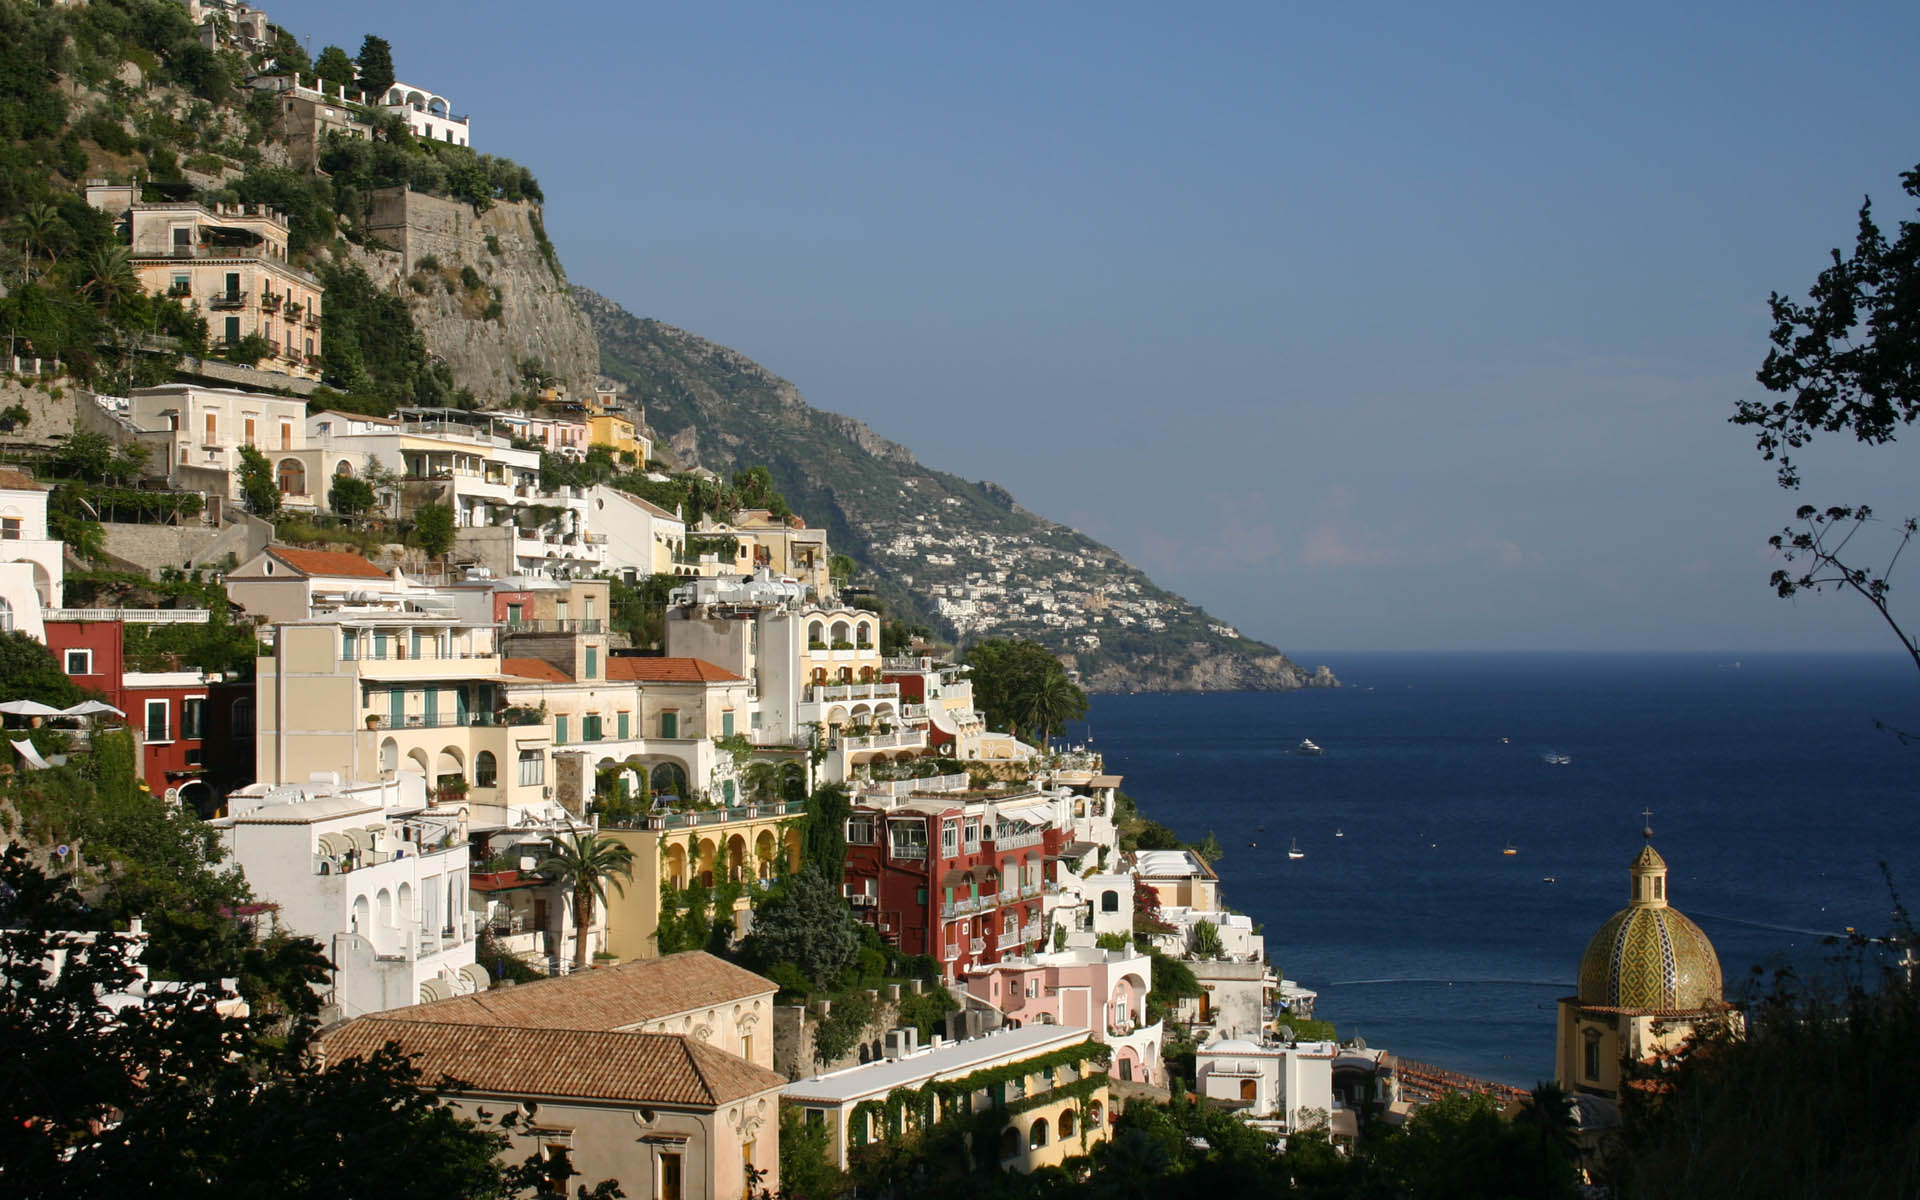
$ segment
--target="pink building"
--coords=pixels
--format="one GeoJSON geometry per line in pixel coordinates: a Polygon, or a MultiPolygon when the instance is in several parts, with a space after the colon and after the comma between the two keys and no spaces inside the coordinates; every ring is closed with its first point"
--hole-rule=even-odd
{"type": "Polygon", "coordinates": [[[1001,1012],[1012,1027],[1047,1024],[1092,1030],[1094,1039],[1113,1048],[1112,1074],[1115,1079],[1165,1086],[1162,1022],[1147,1023],[1147,999],[1151,976],[1151,960],[1142,952],[1079,948],[975,966],[966,971],[963,982],[969,994],[1001,1012]]]}

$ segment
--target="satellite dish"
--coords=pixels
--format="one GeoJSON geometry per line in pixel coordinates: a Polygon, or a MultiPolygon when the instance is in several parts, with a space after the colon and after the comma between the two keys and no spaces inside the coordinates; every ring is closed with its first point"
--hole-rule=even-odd
{"type": "Polygon", "coordinates": [[[1283,1025],[1276,1031],[1281,1041],[1290,1044],[1294,1043],[1297,1039],[1296,1034],[1291,1026],[1283,1025]]]}
{"type": "Polygon", "coordinates": [[[1353,1049],[1360,1051],[1365,1051],[1367,1047],[1364,1037],[1356,1036],[1353,1042],[1353,1049]]]}

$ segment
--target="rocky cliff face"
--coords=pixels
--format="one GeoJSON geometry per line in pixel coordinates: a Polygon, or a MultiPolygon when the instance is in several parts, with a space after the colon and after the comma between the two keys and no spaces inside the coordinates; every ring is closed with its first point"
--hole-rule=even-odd
{"type": "Polygon", "coordinates": [[[834,548],[855,558],[893,616],[926,623],[959,638],[1028,637],[1056,650],[1094,691],[1272,690],[1339,685],[1326,668],[1311,673],[1159,586],[1109,548],[1022,508],[1004,488],[927,469],[906,448],[881,437],[857,420],[809,407],[794,386],[738,353],[666,324],[635,317],[602,296],[575,289],[601,343],[603,372],[623,381],[644,405],[649,422],[682,463],[724,472],[764,464],[795,511],[827,530],[834,548]]]}
{"type": "Polygon", "coordinates": [[[531,358],[575,396],[584,395],[599,374],[599,351],[590,325],[573,298],[562,269],[545,237],[539,206],[529,203],[497,203],[481,214],[467,204],[396,188],[376,193],[368,233],[393,250],[364,253],[358,257],[373,278],[406,298],[412,316],[429,349],[447,363],[456,385],[470,390],[484,402],[495,403],[524,388],[521,365],[531,358]]]}

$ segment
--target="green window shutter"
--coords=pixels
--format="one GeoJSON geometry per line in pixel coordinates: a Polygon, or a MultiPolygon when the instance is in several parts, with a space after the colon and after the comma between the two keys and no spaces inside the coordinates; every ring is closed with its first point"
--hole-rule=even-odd
{"type": "Polygon", "coordinates": [[[629,738],[630,713],[622,712],[617,715],[617,725],[618,737],[622,740],[629,738]]]}
{"type": "Polygon", "coordinates": [[[668,739],[677,738],[677,714],[671,712],[661,713],[661,736],[668,739]]]}
{"type": "Polygon", "coordinates": [[[389,725],[396,728],[404,726],[405,704],[405,693],[403,689],[395,688],[388,691],[389,703],[389,725]]]}
{"type": "Polygon", "coordinates": [[[568,727],[568,717],[564,715],[558,715],[555,719],[555,745],[563,745],[567,743],[568,727]]]}
{"type": "Polygon", "coordinates": [[[584,650],[585,678],[590,680],[598,677],[598,653],[596,648],[589,647],[584,650]]]}
{"type": "Polygon", "coordinates": [[[735,723],[734,714],[731,711],[723,713],[723,736],[732,736],[735,731],[735,723]]]}

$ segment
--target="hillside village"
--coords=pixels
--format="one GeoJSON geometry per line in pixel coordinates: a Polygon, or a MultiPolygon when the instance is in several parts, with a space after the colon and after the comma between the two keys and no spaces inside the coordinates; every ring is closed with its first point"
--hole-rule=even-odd
{"type": "MultiPolygon", "coordinates": [[[[510,229],[539,230],[532,178],[474,155],[474,124],[427,87],[396,81],[374,37],[342,79],[332,51],[311,63],[261,9],[221,0],[70,7],[163,16],[191,32],[67,92],[124,99],[142,74],[160,110],[192,111],[216,67],[285,171],[331,169],[338,208],[321,224],[286,176],[268,200],[239,156],[132,154],[152,121],[129,116],[124,152],[95,110],[75,160],[9,228],[40,230],[9,269],[11,314],[64,287],[102,311],[83,331],[41,322],[5,361],[0,609],[9,764],[0,791],[14,881],[58,876],[88,898],[46,942],[53,976],[122,953],[90,1029],[122,1030],[153,1006],[181,1005],[262,1039],[208,1061],[297,1050],[275,1070],[344,1077],[391,1046],[411,1058],[401,1077],[442,1112],[501,1125],[495,1153],[655,1198],[896,1193],[943,1162],[994,1180],[1085,1183],[1112,1139],[1170,1127],[1185,1170],[1206,1171],[1238,1144],[1268,1172],[1340,1160],[1433,1102],[1521,1108],[1526,1094],[1337,1038],[1254,919],[1233,910],[1206,855],[1141,815],[1098,753],[1057,738],[1086,700],[1049,653],[1026,682],[890,614],[854,565],[760,472],[682,470],[663,458],[644,403],[617,380],[524,359],[511,369],[379,360],[366,321],[417,348],[407,308],[374,301],[427,293],[499,325],[523,280],[467,260],[483,209],[516,209],[510,229]],[[427,159],[441,174],[339,197],[357,143],[427,159]]],[[[1193,607],[1112,578],[1113,560],[1078,536],[983,532],[948,523],[952,500],[906,498],[907,518],[874,531],[871,548],[969,640],[1062,632],[1089,651],[1131,627],[1241,636],[1193,607]]],[[[65,1125],[44,1111],[13,1124],[48,1164],[113,1153],[82,1131],[134,1127],[150,1064],[133,1063],[126,1095],[65,1125]]],[[[9,948],[6,970],[43,959],[9,948]]],[[[1541,1169],[1570,1181],[1571,1156],[1541,1169]]]]}

